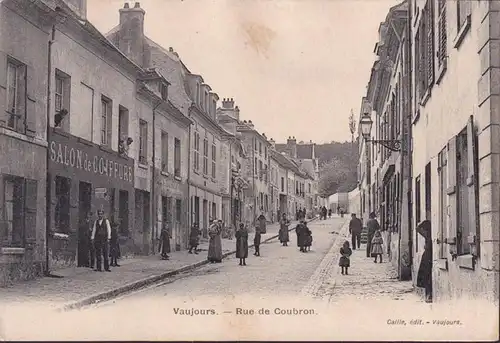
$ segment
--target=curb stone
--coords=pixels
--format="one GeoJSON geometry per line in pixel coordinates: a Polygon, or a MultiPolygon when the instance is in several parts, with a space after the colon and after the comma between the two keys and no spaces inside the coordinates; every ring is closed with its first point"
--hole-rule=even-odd
{"type": "MultiPolygon", "coordinates": [[[[332,275],[336,275],[338,272],[338,260],[337,258],[339,249],[342,242],[347,236],[349,224],[349,220],[346,220],[339,230],[335,235],[336,237],[332,245],[318,267],[316,269],[306,285],[301,292],[302,296],[315,297],[322,296],[318,294],[325,280],[332,275]]],[[[332,289],[335,285],[335,278],[332,278],[333,282],[332,289]]]]}
{"type": "MultiPolygon", "coordinates": [[[[210,263],[208,260],[203,260],[186,266],[157,275],[148,277],[105,292],[99,293],[83,299],[64,305],[55,311],[64,312],[83,308],[84,307],[104,301],[108,301],[121,295],[141,289],[181,273],[190,271],[210,263]]],[[[261,244],[268,242],[279,237],[279,233],[262,241],[261,244]]],[[[224,259],[231,255],[235,254],[236,250],[224,253],[221,257],[224,259]]],[[[316,220],[320,217],[316,217],[305,221],[308,223],[316,220]]],[[[249,248],[254,247],[254,244],[250,244],[249,248]]],[[[288,230],[290,231],[294,229],[293,228],[288,230]]]]}

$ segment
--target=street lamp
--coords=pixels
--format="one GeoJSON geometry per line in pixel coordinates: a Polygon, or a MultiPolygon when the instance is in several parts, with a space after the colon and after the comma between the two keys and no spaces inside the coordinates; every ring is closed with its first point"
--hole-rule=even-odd
{"type": "Polygon", "coordinates": [[[401,150],[401,140],[369,140],[373,123],[373,122],[369,114],[366,113],[361,117],[359,125],[363,138],[366,142],[377,143],[383,146],[392,151],[396,152],[401,150]]]}

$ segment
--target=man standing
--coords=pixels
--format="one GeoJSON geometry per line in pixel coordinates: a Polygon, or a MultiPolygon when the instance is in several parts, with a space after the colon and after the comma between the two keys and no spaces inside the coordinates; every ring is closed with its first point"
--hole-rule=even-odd
{"type": "Polygon", "coordinates": [[[109,245],[111,238],[111,229],[109,221],[104,217],[104,210],[98,210],[98,218],[95,222],[92,230],[91,239],[93,244],[95,248],[96,262],[96,267],[95,271],[102,271],[102,268],[101,261],[104,256],[104,270],[110,273],[109,264],[109,245]]]}
{"type": "Polygon", "coordinates": [[[353,250],[356,250],[356,247],[360,248],[361,243],[361,239],[362,223],[360,219],[356,217],[356,213],[352,213],[351,215],[351,219],[349,225],[349,231],[352,237],[352,242],[351,240],[353,250]]]}
{"type": "Polygon", "coordinates": [[[377,220],[374,212],[371,212],[369,216],[369,220],[368,220],[366,225],[368,230],[367,239],[367,248],[366,253],[367,257],[371,257],[371,242],[373,238],[374,234],[377,230],[380,230],[380,225],[377,220]]]}

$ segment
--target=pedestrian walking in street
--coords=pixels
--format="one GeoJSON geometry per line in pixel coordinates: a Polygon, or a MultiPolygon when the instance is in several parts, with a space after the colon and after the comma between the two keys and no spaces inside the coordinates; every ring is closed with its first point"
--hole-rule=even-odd
{"type": "Polygon", "coordinates": [[[207,259],[212,263],[222,263],[222,249],[221,232],[221,228],[214,219],[210,225],[208,230],[209,240],[209,246],[207,259]]]}
{"type": "Polygon", "coordinates": [[[242,265],[246,266],[246,262],[245,260],[248,256],[248,232],[245,227],[244,223],[240,223],[239,228],[236,232],[235,234],[236,240],[236,257],[240,259],[239,263],[240,267],[242,265]]]}
{"type": "Polygon", "coordinates": [[[374,235],[371,242],[371,256],[375,258],[374,262],[377,263],[377,257],[379,257],[380,261],[379,263],[382,263],[383,248],[382,247],[383,243],[383,239],[380,230],[377,230],[374,235]]]}
{"type": "Polygon", "coordinates": [[[283,214],[280,223],[279,238],[280,242],[283,246],[287,246],[289,241],[289,231],[290,221],[286,218],[286,214],[284,212],[283,214]]]}
{"type": "Polygon", "coordinates": [[[304,224],[303,224],[305,228],[304,230],[305,232],[305,240],[304,244],[305,248],[306,251],[310,251],[312,244],[313,239],[312,234],[312,232],[307,225],[307,223],[304,219],[304,224]]]}
{"type": "Polygon", "coordinates": [[[98,210],[98,219],[94,223],[91,236],[91,241],[95,248],[96,262],[96,266],[95,271],[102,271],[102,266],[101,262],[104,258],[104,270],[110,273],[109,264],[109,245],[111,238],[111,227],[108,219],[104,217],[104,210],[98,210]]]}
{"type": "Polygon", "coordinates": [[[94,263],[93,246],[91,241],[92,225],[91,212],[87,212],[80,224],[78,234],[78,248],[77,267],[88,267],[93,268],[94,263]]]}
{"type": "Polygon", "coordinates": [[[351,219],[349,225],[349,232],[351,235],[352,250],[356,250],[356,247],[360,248],[361,243],[361,239],[362,223],[360,219],[356,217],[356,213],[352,213],[351,215],[351,219]]]}
{"type": "Polygon", "coordinates": [[[199,224],[196,222],[197,223],[193,223],[190,233],[190,239],[189,244],[190,242],[190,247],[188,253],[192,254],[193,252],[192,250],[194,249],[194,253],[198,255],[198,251],[197,248],[199,244],[199,237],[201,233],[199,228],[199,224]]]}
{"type": "Polygon", "coordinates": [[[263,210],[257,219],[257,222],[259,226],[261,235],[262,234],[264,234],[268,231],[266,229],[267,221],[267,220],[265,216],[263,210]]]}
{"type": "Polygon", "coordinates": [[[111,224],[111,231],[110,250],[111,266],[117,267],[121,267],[120,266],[117,261],[121,254],[119,242],[118,232],[119,224],[113,217],[111,224]]]}
{"type": "Polygon", "coordinates": [[[373,238],[374,234],[377,230],[380,230],[380,226],[376,218],[375,212],[371,212],[369,215],[369,220],[368,220],[366,225],[368,230],[367,236],[366,257],[371,257],[371,242],[373,238]]]}
{"type": "Polygon", "coordinates": [[[327,218],[327,210],[325,206],[323,206],[322,211],[322,216],[325,221],[327,218]]]}
{"type": "Polygon", "coordinates": [[[171,235],[167,222],[163,222],[160,237],[159,252],[161,252],[161,257],[164,261],[169,259],[168,253],[172,252],[171,251],[170,243],[171,235]]]}
{"type": "Polygon", "coordinates": [[[432,283],[432,245],[431,222],[428,220],[424,220],[417,226],[416,230],[419,234],[423,236],[425,240],[424,251],[422,255],[420,265],[418,270],[417,279],[417,287],[424,288],[425,292],[425,301],[431,303],[433,298],[432,283]]]}
{"type": "Polygon", "coordinates": [[[297,244],[299,248],[300,251],[305,253],[306,251],[306,243],[307,229],[303,221],[300,221],[297,225],[295,230],[297,235],[297,244]]]}
{"type": "Polygon", "coordinates": [[[255,250],[254,255],[256,256],[260,256],[260,252],[261,236],[260,228],[258,227],[255,228],[254,245],[255,250]]]}
{"type": "Polygon", "coordinates": [[[330,209],[328,209],[328,217],[331,218],[332,214],[332,210],[330,209]]]}
{"type": "Polygon", "coordinates": [[[339,265],[341,268],[341,274],[344,275],[348,275],[348,269],[350,266],[350,256],[352,255],[352,251],[349,246],[349,241],[345,241],[343,245],[340,249],[340,254],[339,265]]]}

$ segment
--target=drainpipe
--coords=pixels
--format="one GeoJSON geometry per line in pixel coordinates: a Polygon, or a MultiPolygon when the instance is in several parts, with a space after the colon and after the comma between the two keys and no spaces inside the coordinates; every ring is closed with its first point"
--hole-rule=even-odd
{"type": "MultiPolygon", "coordinates": [[[[409,115],[407,117],[407,125],[408,133],[407,138],[408,164],[408,193],[412,198],[412,191],[413,187],[412,180],[412,168],[413,158],[411,149],[412,143],[412,125],[411,121],[412,115],[412,96],[413,92],[412,81],[413,77],[412,73],[413,71],[412,47],[413,32],[412,27],[412,14],[411,9],[415,0],[410,0],[408,8],[408,53],[406,54],[408,57],[408,78],[407,82],[408,86],[407,95],[407,107],[409,115]]],[[[412,250],[413,248],[412,227],[412,216],[408,215],[409,243],[409,252],[410,270],[413,262],[412,250]]],[[[413,199],[409,199],[411,204],[413,199]]],[[[410,213],[414,213],[412,209],[410,213]]]]}
{"type": "Polygon", "coordinates": [[[156,180],[155,174],[156,176],[156,109],[161,105],[162,101],[159,101],[155,106],[152,111],[153,116],[152,145],[153,146],[152,153],[152,165],[151,188],[151,219],[153,224],[152,229],[152,239],[151,237],[152,245],[152,249],[153,255],[155,252],[155,243],[157,235],[157,202],[155,189],[157,188],[155,184],[156,180]]]}
{"type": "Polygon", "coordinates": [[[257,211],[256,207],[255,180],[255,169],[257,164],[255,164],[255,137],[253,137],[252,142],[252,166],[253,164],[252,173],[252,181],[253,187],[252,185],[254,200],[254,215],[253,222],[255,226],[257,216],[256,215],[256,211],[257,211]]]}
{"type": "MultiPolygon", "coordinates": [[[[56,28],[54,23],[51,29],[51,36],[48,42],[48,48],[47,81],[47,97],[46,120],[46,137],[49,144],[46,151],[46,167],[48,172],[50,160],[50,145],[49,141],[50,129],[51,98],[52,56],[52,46],[55,40],[55,34],[56,28]]],[[[51,189],[52,177],[51,173],[47,172],[46,187],[46,219],[45,242],[45,266],[44,275],[49,277],[53,276],[50,271],[50,267],[49,244],[51,228],[51,189]]]]}
{"type": "MultiPolygon", "coordinates": [[[[191,122],[188,127],[188,146],[187,144],[188,150],[188,165],[187,172],[188,170],[187,179],[187,202],[188,200],[187,209],[187,221],[188,227],[187,234],[187,238],[189,237],[189,233],[193,224],[192,221],[192,213],[193,209],[191,207],[192,201],[191,203],[190,193],[191,171],[192,166],[191,165],[191,122]]],[[[190,119],[190,111],[188,111],[188,116],[190,119]]],[[[188,238],[187,241],[189,241],[188,238]]]]}

